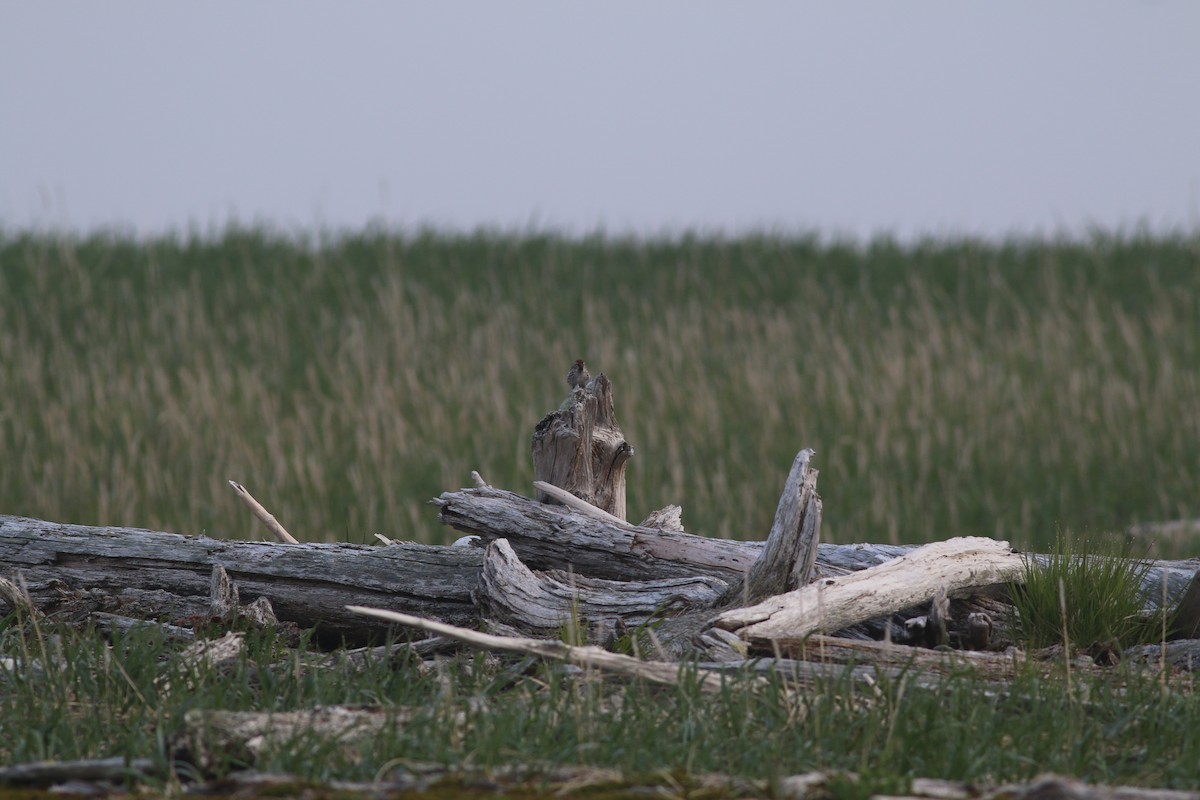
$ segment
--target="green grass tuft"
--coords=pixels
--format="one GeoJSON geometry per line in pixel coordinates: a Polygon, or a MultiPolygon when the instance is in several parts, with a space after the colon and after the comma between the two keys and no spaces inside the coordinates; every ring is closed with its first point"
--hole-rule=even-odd
{"type": "Polygon", "coordinates": [[[1037,648],[1059,643],[1070,644],[1084,648],[1111,643],[1118,648],[1153,641],[1160,627],[1142,616],[1146,598],[1143,580],[1150,566],[1148,559],[1133,556],[1129,542],[1120,538],[1089,535],[1070,537],[1060,533],[1053,548],[1043,558],[1027,555],[1023,583],[1011,588],[1021,634],[1029,646],[1037,648]]]}

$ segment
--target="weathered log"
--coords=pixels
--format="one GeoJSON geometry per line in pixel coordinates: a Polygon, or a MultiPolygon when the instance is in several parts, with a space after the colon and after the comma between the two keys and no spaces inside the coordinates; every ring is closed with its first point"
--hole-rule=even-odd
{"type": "MultiPolygon", "coordinates": [[[[535,428],[532,439],[532,451],[535,479],[555,485],[621,519],[626,519],[626,464],[634,453],[620,429],[615,416],[611,381],[601,372],[584,387],[574,387],[562,407],[542,419],[535,428]]],[[[554,502],[549,496],[539,492],[539,502],[554,502]]]]}
{"type": "Polygon", "coordinates": [[[715,624],[728,630],[734,630],[755,644],[768,647],[797,643],[813,632],[830,633],[857,623],[930,602],[940,590],[951,596],[962,590],[1021,580],[1025,567],[1025,559],[1012,551],[1006,543],[980,537],[964,537],[927,545],[889,563],[844,577],[821,580],[786,594],[771,598],[755,606],[730,610],[717,616],[715,624]]]}
{"type": "Polygon", "coordinates": [[[559,632],[568,624],[613,624],[626,627],[640,625],[657,616],[669,616],[691,608],[707,608],[717,601],[728,587],[722,580],[708,576],[679,577],[650,582],[613,581],[570,574],[557,570],[537,574],[521,563],[506,539],[498,539],[488,546],[476,598],[485,616],[532,634],[551,634],[559,632]]]}
{"type": "MultiPolygon", "coordinates": [[[[398,544],[386,547],[330,544],[288,544],[227,541],[142,530],[69,525],[0,515],[0,577],[23,575],[34,607],[76,618],[91,611],[191,625],[210,618],[212,567],[223,566],[245,602],[267,598],[280,620],[359,642],[385,631],[385,626],[346,614],[343,605],[365,603],[465,625],[479,624],[480,610],[471,599],[483,565],[484,549],[398,544]]],[[[446,519],[491,539],[506,538],[525,564],[536,571],[568,570],[578,577],[649,581],[706,577],[737,581],[762,550],[762,542],[734,542],[633,526],[611,527],[559,506],[549,506],[487,487],[446,494],[441,501],[446,519]]],[[[884,563],[913,549],[905,546],[821,544],[814,573],[823,580],[884,563]]],[[[1148,611],[1157,609],[1164,579],[1171,603],[1183,593],[1200,562],[1193,560],[1154,563],[1146,577],[1148,611]]],[[[0,596],[0,614],[12,607],[0,596]]],[[[910,608],[908,616],[925,612],[910,608]]]]}
{"type": "Polygon", "coordinates": [[[570,569],[577,574],[612,580],[656,580],[709,574],[730,582],[740,580],[757,556],[763,544],[714,539],[681,532],[606,522],[563,506],[542,504],[508,491],[485,487],[443,493],[435,503],[440,506],[439,520],[457,530],[480,536],[487,541],[505,537],[525,565],[535,570],[570,569]]]}
{"type": "Polygon", "coordinates": [[[77,526],[0,515],[0,567],[6,574],[21,572],[34,605],[40,608],[58,608],[75,601],[86,604],[103,595],[104,602],[93,609],[133,616],[178,619],[177,614],[208,616],[213,567],[222,566],[236,585],[243,602],[267,597],[279,619],[329,635],[357,641],[387,628],[345,611],[345,605],[367,602],[462,624],[476,623],[479,615],[471,597],[483,561],[481,549],[402,544],[385,547],[342,544],[287,544],[221,540],[134,529],[77,526]]]}

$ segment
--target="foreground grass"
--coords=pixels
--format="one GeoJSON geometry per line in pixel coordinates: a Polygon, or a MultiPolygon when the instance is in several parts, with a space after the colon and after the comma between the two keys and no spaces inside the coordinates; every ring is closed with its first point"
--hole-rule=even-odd
{"type": "MultiPolygon", "coordinates": [[[[983,533],[1037,547],[1056,530],[1121,530],[1136,520],[1200,517],[1200,245],[1195,240],[1101,237],[1082,243],[930,242],[905,248],[882,242],[859,248],[803,239],[637,241],[480,235],[456,237],[371,233],[307,243],[258,231],[232,230],[215,240],[0,236],[0,513],[238,537],[256,536],[254,523],[224,483],[238,478],[303,539],[369,541],[372,533],[425,541],[446,541],[426,500],[467,483],[474,468],[495,484],[524,491],[532,479],[528,450],[531,428],[565,395],[564,371],[577,356],[615,380],[619,418],[637,453],[628,473],[630,515],[679,502],[691,531],[758,539],[767,531],[788,464],[803,445],[817,449],[828,540],[914,542],[983,533]]],[[[1195,553],[1188,542],[1168,552],[1195,553]]]]}
{"type": "MultiPolygon", "coordinates": [[[[152,632],[125,636],[110,643],[89,632],[14,626],[11,621],[0,628],[0,652],[13,660],[0,673],[0,763],[110,756],[154,757],[166,771],[184,714],[193,707],[280,711],[341,703],[413,709],[413,718],[351,748],[308,737],[281,743],[261,756],[255,767],[314,779],[372,780],[403,763],[424,762],[479,768],[517,764],[612,766],[633,773],[666,769],[693,774],[708,771],[768,779],[815,769],[848,769],[893,786],[918,775],[987,783],[1027,779],[1048,770],[1093,781],[1190,788],[1200,785],[1200,738],[1193,735],[1200,703],[1190,686],[1163,687],[1155,675],[1116,671],[1094,680],[1075,679],[1071,692],[1061,680],[1028,673],[1003,692],[982,691],[969,674],[948,679],[936,693],[882,676],[873,689],[834,679],[797,689],[780,680],[757,685],[744,676],[733,675],[719,697],[701,695],[693,681],[671,689],[569,673],[560,667],[468,655],[449,658],[431,672],[414,661],[373,661],[362,667],[307,668],[268,636],[252,634],[246,656],[223,671],[183,663],[176,646],[152,632]]],[[[217,775],[244,765],[232,761],[216,766],[217,775]]]]}

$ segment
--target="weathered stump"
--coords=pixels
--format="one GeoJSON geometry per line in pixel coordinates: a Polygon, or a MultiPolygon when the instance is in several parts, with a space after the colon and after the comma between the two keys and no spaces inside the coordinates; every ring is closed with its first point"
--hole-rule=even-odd
{"type": "MultiPolygon", "coordinates": [[[[601,372],[584,387],[575,387],[562,406],[542,419],[536,427],[532,437],[532,451],[535,479],[553,484],[621,519],[626,520],[626,494],[625,465],[635,452],[626,441],[615,417],[611,381],[601,372]]],[[[540,490],[536,498],[542,503],[558,503],[540,490]]]]}

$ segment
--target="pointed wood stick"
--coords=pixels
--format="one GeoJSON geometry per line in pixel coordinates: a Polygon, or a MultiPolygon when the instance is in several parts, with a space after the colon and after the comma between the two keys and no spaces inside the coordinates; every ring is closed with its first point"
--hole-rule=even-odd
{"type": "MultiPolygon", "coordinates": [[[[412,627],[459,641],[484,650],[513,652],[540,656],[598,670],[640,678],[663,685],[677,685],[680,679],[681,664],[671,662],[642,661],[593,646],[572,646],[558,640],[498,636],[449,625],[431,620],[378,608],[348,605],[347,610],[412,627]]],[[[702,689],[709,692],[720,691],[722,683],[721,674],[712,670],[698,669],[696,677],[702,689]]]]}
{"type": "Polygon", "coordinates": [[[543,481],[534,481],[535,488],[569,507],[598,519],[623,526],[630,525],[627,521],[623,520],[559,487],[543,481]]]}
{"type": "Polygon", "coordinates": [[[252,512],[280,542],[292,544],[299,544],[298,540],[293,537],[244,487],[244,486],[232,480],[227,481],[235,492],[252,512]]]}

